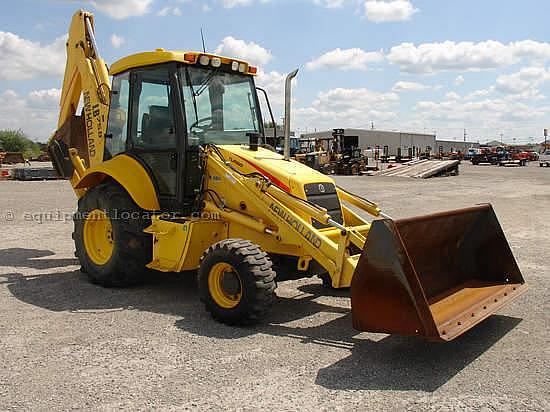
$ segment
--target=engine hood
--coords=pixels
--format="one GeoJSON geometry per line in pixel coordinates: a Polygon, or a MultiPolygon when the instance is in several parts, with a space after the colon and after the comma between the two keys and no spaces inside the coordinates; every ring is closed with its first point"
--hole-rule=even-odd
{"type": "Polygon", "coordinates": [[[311,183],[334,183],[331,178],[301,163],[294,160],[285,160],[283,156],[270,150],[259,147],[257,151],[253,151],[244,145],[222,145],[218,146],[226,159],[238,170],[243,173],[258,172],[270,179],[273,184],[290,193],[303,196],[303,185],[311,183]]]}

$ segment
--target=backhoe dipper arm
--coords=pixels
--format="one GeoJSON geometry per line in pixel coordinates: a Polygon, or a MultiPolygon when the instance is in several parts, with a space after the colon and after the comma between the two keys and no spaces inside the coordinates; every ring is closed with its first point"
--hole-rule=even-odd
{"type": "Polygon", "coordinates": [[[94,36],[94,18],[92,13],[81,10],[74,14],[70,27],[66,44],[67,56],[64,78],[60,102],[60,112],[58,122],[58,135],[62,128],[69,130],[69,136],[62,139],[72,148],[78,148],[78,155],[85,160],[85,167],[91,167],[103,161],[104,146],[110,95],[110,82],[107,68],[105,62],[99,55],[94,36]],[[83,105],[83,125],[84,133],[78,133],[67,125],[74,119],[81,96],[83,105]]]}

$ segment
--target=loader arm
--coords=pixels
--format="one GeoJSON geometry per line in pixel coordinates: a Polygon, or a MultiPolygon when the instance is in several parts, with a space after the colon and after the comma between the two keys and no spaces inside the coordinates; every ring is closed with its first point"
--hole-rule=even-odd
{"type": "MultiPolygon", "coordinates": [[[[220,213],[223,220],[228,220],[235,226],[244,226],[258,233],[253,240],[268,251],[285,254],[285,248],[299,251],[298,269],[305,269],[300,265],[307,265],[312,259],[319,263],[330,275],[334,288],[350,287],[360,253],[353,255],[348,252],[350,244],[355,245],[359,250],[363,249],[370,226],[368,222],[356,216],[355,225],[343,226],[332,220],[327,210],[288,193],[262,176],[243,175],[220,157],[220,152],[208,147],[207,170],[209,175],[231,175],[232,191],[239,192],[237,197],[250,200],[263,211],[263,216],[255,216],[259,212],[254,212],[254,218],[235,209],[228,209],[217,204],[213,200],[205,202],[207,211],[220,213]],[[319,230],[314,227],[312,219],[326,226],[326,229],[319,230]],[[273,243],[278,244],[274,250],[273,243]]],[[[377,217],[381,210],[372,203],[346,192],[345,200],[367,213],[377,217]]]]}
{"type": "MultiPolygon", "coordinates": [[[[332,220],[327,211],[280,188],[264,176],[256,174],[244,174],[228,163],[220,153],[210,147],[207,151],[207,181],[216,181],[210,176],[226,176],[232,183],[230,192],[222,192],[204,200],[204,211],[218,213],[221,221],[227,224],[227,237],[238,237],[242,233],[267,252],[298,256],[297,270],[306,270],[311,261],[315,261],[325,269],[335,288],[351,287],[353,322],[356,329],[369,331],[421,336],[430,340],[443,341],[452,340],[486,318],[527,289],[523,278],[491,206],[483,205],[413,218],[394,220],[383,214],[376,204],[339,188],[337,190],[340,200],[380,219],[369,222],[342,206],[345,215],[350,217],[340,224],[332,220]],[[231,206],[231,198],[244,199],[258,208],[251,214],[231,206]],[[499,256],[498,261],[487,257],[481,251],[489,251],[489,256],[499,256]],[[325,228],[316,228],[312,221],[320,222],[325,228]],[[216,197],[228,200],[220,204],[216,197]]],[[[206,188],[209,192],[219,190],[213,185],[206,188]]]]}
{"type": "Polygon", "coordinates": [[[69,30],[66,46],[67,57],[60,102],[60,109],[56,133],[50,138],[49,147],[54,165],[60,175],[71,179],[74,187],[80,176],[78,171],[83,160],[85,168],[96,166],[103,161],[104,147],[110,96],[110,83],[108,71],[104,60],[100,57],[95,40],[94,31],[94,18],[92,13],[80,10],[74,14],[69,30]],[[80,103],[82,103],[82,116],[77,115],[77,111],[80,103]],[[77,149],[76,153],[70,153],[71,148],[77,149]]]}

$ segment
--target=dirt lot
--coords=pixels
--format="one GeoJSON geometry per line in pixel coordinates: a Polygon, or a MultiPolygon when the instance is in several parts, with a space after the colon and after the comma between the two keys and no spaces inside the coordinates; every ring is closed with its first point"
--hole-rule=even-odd
{"type": "Polygon", "coordinates": [[[431,344],[412,338],[354,332],[345,292],[326,296],[317,279],[281,283],[277,291],[279,299],[267,324],[247,329],[231,328],[213,322],[201,307],[194,283],[182,277],[160,275],[145,286],[126,290],[106,290],[88,283],[73,256],[72,223],[62,221],[73,212],[75,200],[67,182],[0,182],[0,224],[2,229],[0,262],[0,410],[137,409],[175,409],[390,410],[550,410],[549,342],[550,170],[534,164],[525,168],[476,167],[464,164],[460,176],[422,180],[375,177],[338,177],[338,183],[379,203],[391,216],[402,217],[491,201],[531,290],[461,338],[447,344],[431,344]]]}

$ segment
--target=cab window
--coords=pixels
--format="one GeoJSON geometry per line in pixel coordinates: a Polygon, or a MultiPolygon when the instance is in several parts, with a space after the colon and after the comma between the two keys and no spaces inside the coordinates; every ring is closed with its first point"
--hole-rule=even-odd
{"type": "Polygon", "coordinates": [[[113,78],[112,85],[111,99],[105,145],[106,149],[106,158],[110,158],[126,150],[127,134],[127,126],[129,98],[129,73],[124,73],[113,78]]]}
{"type": "Polygon", "coordinates": [[[133,87],[134,93],[133,101],[138,106],[134,108],[134,121],[132,133],[132,144],[133,148],[146,150],[171,149],[176,147],[176,138],[173,109],[170,98],[171,92],[168,69],[164,67],[140,71],[137,72],[133,87]]]}

